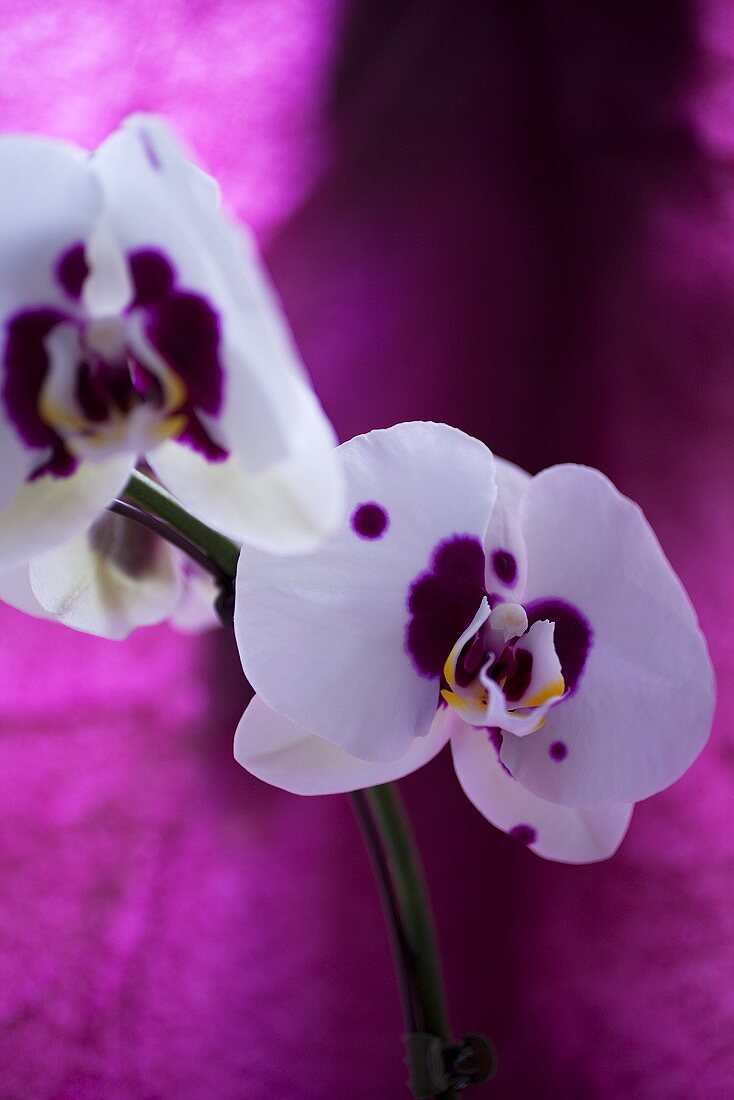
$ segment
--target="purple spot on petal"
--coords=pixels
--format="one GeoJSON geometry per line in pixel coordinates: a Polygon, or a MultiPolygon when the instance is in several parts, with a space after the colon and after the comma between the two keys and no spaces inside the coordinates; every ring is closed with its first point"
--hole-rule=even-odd
{"type": "Polygon", "coordinates": [[[537,832],[535,828],[527,824],[518,824],[509,830],[509,835],[516,839],[521,843],[525,845],[532,845],[537,839],[537,832]]]}
{"type": "Polygon", "coordinates": [[[135,291],[133,306],[147,306],[159,301],[172,291],[175,277],[173,268],[169,261],[160,251],[153,249],[143,249],[128,255],[128,260],[135,291]]]}
{"type": "Polygon", "coordinates": [[[567,694],[575,692],[584,669],[593,640],[593,631],[589,623],[579,610],[568,602],[554,598],[546,598],[533,601],[525,607],[529,625],[542,620],[549,620],[555,623],[554,638],[554,645],[560,661],[567,694]]]}
{"type": "Polygon", "coordinates": [[[456,641],[472,620],[485,593],[484,582],[485,559],[483,546],[477,538],[467,535],[456,535],[441,542],[434,548],[428,570],[418,576],[409,587],[407,602],[410,620],[406,628],[405,648],[418,672],[428,678],[439,678],[447,657],[456,641]]]}
{"type": "Polygon", "coordinates": [[[494,572],[502,584],[508,587],[513,586],[517,578],[517,563],[513,554],[505,549],[498,549],[492,552],[491,562],[494,572]]]}
{"type": "Polygon", "coordinates": [[[85,255],[84,245],[80,242],[70,247],[60,258],[56,267],[56,278],[68,296],[76,301],[80,298],[85,280],[89,274],[89,270],[85,255]]]}
{"type": "Polygon", "coordinates": [[[366,502],[357,506],[351,517],[351,526],[355,533],[363,539],[374,540],[381,538],[389,527],[389,518],[385,509],[376,502],[366,502]]]}
{"type": "Polygon", "coordinates": [[[568,747],[563,741],[554,741],[549,747],[548,751],[549,755],[554,761],[561,762],[568,756],[568,747]]]}

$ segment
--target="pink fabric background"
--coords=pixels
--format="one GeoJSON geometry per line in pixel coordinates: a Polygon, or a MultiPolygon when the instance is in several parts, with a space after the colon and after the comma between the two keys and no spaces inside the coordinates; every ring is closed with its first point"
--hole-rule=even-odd
{"type": "MultiPolygon", "coordinates": [[[[231,205],[257,228],[315,383],[342,436],[405,418],[450,420],[532,469],[566,458],[598,463],[645,507],[699,608],[719,674],[721,701],[712,745],[676,788],[640,807],[621,853],[606,865],[574,869],[544,863],[486,825],[462,796],[444,756],[404,784],[433,887],[456,1030],[487,1029],[501,1050],[501,1076],[476,1097],[703,1100],[731,1097],[734,1069],[734,751],[732,740],[734,293],[734,12],[730,4],[536,4],[310,0],[79,0],[72,6],[40,0],[0,8],[0,127],[53,133],[94,145],[128,112],[143,108],[166,114],[220,180],[231,205]]],[[[257,783],[233,763],[230,742],[246,693],[228,637],[185,640],[162,628],[140,632],[123,645],[98,641],[0,610],[0,1096],[5,1100],[256,1100],[403,1097],[399,1010],[376,894],[345,799],[299,800],[257,783]]]]}

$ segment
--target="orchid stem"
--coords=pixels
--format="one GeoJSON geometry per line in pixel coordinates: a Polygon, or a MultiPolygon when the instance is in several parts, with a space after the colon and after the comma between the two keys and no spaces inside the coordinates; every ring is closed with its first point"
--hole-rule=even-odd
{"type": "MultiPolygon", "coordinates": [[[[409,1033],[423,1033],[435,1036],[447,1044],[453,1042],[445,998],[438,945],[428,892],[419,852],[399,789],[395,783],[387,783],[351,795],[355,802],[382,894],[386,917],[390,923],[402,996],[405,1023],[409,1033]],[[363,821],[365,806],[384,853],[384,863],[374,851],[374,841],[370,836],[368,823],[363,821]]],[[[451,1088],[439,1094],[447,1100],[457,1095],[451,1088]]]]}
{"type": "Polygon", "coordinates": [[[240,549],[234,542],[191,515],[177,500],[155,481],[139,471],[134,471],[124,491],[124,499],[140,508],[164,520],[170,527],[184,535],[188,541],[203,550],[211,561],[228,577],[235,578],[240,549]]]}

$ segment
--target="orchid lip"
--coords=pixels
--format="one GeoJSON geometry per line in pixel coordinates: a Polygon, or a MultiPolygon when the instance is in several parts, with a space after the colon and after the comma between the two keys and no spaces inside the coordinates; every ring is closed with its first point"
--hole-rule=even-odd
{"type": "MultiPolygon", "coordinates": [[[[535,732],[545,724],[549,711],[576,689],[583,668],[577,651],[568,651],[568,641],[579,641],[585,621],[577,610],[559,601],[549,600],[529,605],[530,615],[521,604],[501,603],[491,608],[488,598],[484,597],[472,621],[454,645],[444,665],[440,698],[470,725],[497,728],[504,733],[522,737],[535,732]],[[550,617],[539,618],[542,609],[556,612],[560,623],[559,640],[566,645],[566,664],[574,678],[567,683],[563,670],[562,656],[555,642],[556,624],[550,617]]],[[[566,757],[558,751],[555,758],[560,761],[566,757]]]]}

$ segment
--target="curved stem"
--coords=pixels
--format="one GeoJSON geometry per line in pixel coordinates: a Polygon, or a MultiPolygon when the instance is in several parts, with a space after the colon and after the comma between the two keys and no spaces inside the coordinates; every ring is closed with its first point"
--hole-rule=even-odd
{"type": "Polygon", "coordinates": [[[416,984],[414,956],[406,937],[399,903],[388,861],[370,805],[364,790],[357,790],[348,796],[362,832],[364,842],[369,854],[389,928],[398,980],[403,1016],[407,1032],[422,1032],[422,1011],[416,1001],[416,984]]]}
{"type": "Polygon", "coordinates": [[[240,548],[229,539],[194,517],[172,496],[161,486],[149,477],[137,471],[132,475],[125,489],[124,498],[129,502],[161,518],[172,528],[182,534],[193,544],[204,550],[209,558],[228,577],[235,578],[240,548]]]}
{"type": "Polygon", "coordinates": [[[207,553],[174,528],[156,516],[122,500],[116,500],[107,507],[109,511],[144,526],[184,553],[222,585],[231,583],[231,578],[220,566],[215,563],[207,553]]]}
{"type": "MultiPolygon", "coordinates": [[[[445,998],[438,946],[430,902],[419,852],[397,783],[389,783],[353,793],[350,797],[372,862],[391,936],[406,1029],[408,1033],[422,1033],[436,1036],[449,1045],[452,1039],[445,998]]],[[[456,1096],[453,1088],[440,1093],[447,1100],[456,1096]]]]}
{"type": "Polygon", "coordinates": [[[449,1043],[452,1039],[445,999],[435,928],[421,861],[402,798],[395,782],[367,789],[364,794],[373,814],[381,840],[386,852],[389,869],[394,881],[403,922],[405,939],[413,957],[417,995],[421,1010],[420,1030],[436,1036],[449,1043]]]}

